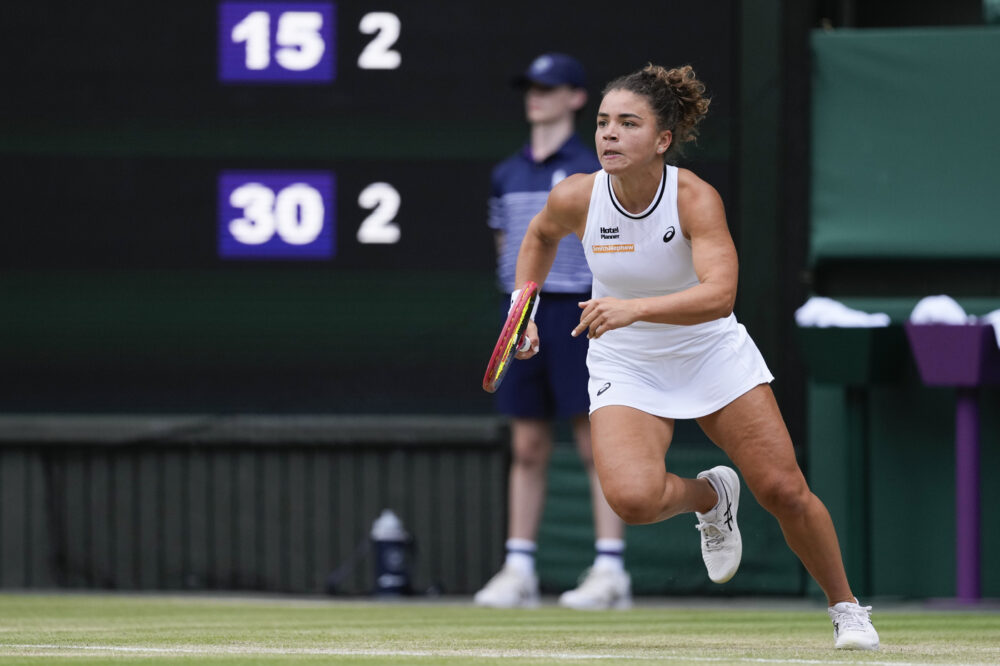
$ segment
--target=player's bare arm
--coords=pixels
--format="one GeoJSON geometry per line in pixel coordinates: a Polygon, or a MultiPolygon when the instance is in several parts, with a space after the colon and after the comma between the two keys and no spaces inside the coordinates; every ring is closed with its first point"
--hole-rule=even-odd
{"type": "Polygon", "coordinates": [[[682,292],[641,303],[640,319],[659,323],[696,324],[729,316],[733,310],[737,291],[738,273],[738,256],[728,228],[723,202],[716,189],[690,171],[681,168],[678,175],[678,210],[684,235],[691,241],[693,266],[700,284],[682,292]]]}
{"type": "MultiPolygon", "coordinates": [[[[595,174],[574,174],[562,181],[552,189],[542,210],[534,217],[522,242],[516,268],[516,285],[521,286],[530,280],[542,285],[552,265],[561,239],[572,233],[582,238],[586,224],[586,220],[595,174]]],[[[521,359],[529,358],[539,351],[537,326],[531,321],[524,335],[529,341],[530,348],[517,353],[516,358],[521,359]]]]}

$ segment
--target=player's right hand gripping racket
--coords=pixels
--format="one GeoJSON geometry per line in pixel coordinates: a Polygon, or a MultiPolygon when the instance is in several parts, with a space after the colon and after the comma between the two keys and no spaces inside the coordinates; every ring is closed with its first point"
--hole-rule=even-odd
{"type": "Polygon", "coordinates": [[[508,315],[490,359],[483,380],[483,387],[485,391],[492,393],[496,391],[510,365],[514,360],[514,355],[519,349],[519,343],[530,320],[533,308],[538,297],[539,287],[535,282],[530,281],[525,284],[516,300],[509,311],[508,315]]]}

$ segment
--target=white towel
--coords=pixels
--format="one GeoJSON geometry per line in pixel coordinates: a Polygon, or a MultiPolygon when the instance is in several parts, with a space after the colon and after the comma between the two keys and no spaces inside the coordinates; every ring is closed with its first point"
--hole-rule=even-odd
{"type": "Polygon", "coordinates": [[[982,316],[981,319],[987,323],[992,324],[998,345],[1000,348],[1000,308],[982,316]]]}
{"type": "Polygon", "coordinates": [[[923,297],[916,305],[910,315],[910,321],[917,324],[942,324],[963,325],[976,322],[976,318],[967,314],[962,306],[949,296],[945,295],[923,297]]]}
{"type": "Polygon", "coordinates": [[[802,327],[830,327],[863,328],[886,327],[891,323],[888,315],[884,313],[869,313],[849,308],[841,303],[830,298],[814,296],[808,299],[806,303],[795,311],[796,324],[802,327]]]}

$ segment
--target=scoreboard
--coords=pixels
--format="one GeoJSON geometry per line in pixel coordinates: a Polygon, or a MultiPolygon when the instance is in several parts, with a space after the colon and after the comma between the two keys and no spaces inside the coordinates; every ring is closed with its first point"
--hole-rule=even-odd
{"type": "Polygon", "coordinates": [[[478,386],[499,325],[501,297],[495,287],[493,241],[485,224],[491,167],[527,140],[522,99],[509,83],[539,53],[558,50],[576,55],[588,69],[591,97],[578,125],[584,141],[590,141],[600,88],[607,80],[646,64],[693,64],[714,98],[700,141],[685,161],[730,198],[736,93],[734,2],[642,1],[620,8],[592,1],[507,2],[314,0],[308,1],[35,2],[5,6],[0,36],[16,58],[5,59],[5,92],[0,101],[0,162],[8,242],[0,244],[2,411],[201,412],[489,412],[493,402],[478,386]]]}

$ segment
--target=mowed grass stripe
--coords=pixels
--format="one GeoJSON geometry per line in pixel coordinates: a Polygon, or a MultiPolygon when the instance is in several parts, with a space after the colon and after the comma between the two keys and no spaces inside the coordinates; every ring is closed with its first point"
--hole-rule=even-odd
{"type": "Polygon", "coordinates": [[[314,660],[335,663],[438,664],[493,663],[502,658],[521,664],[662,662],[666,663],[937,664],[1000,664],[1000,612],[884,612],[874,615],[884,648],[876,653],[848,653],[832,650],[832,629],[822,606],[804,602],[793,610],[776,610],[763,601],[759,607],[748,606],[745,599],[734,609],[691,607],[641,608],[626,612],[583,613],[552,607],[531,611],[500,611],[475,608],[463,603],[369,603],[305,600],[59,594],[51,595],[0,595],[0,655],[5,663],[103,663],[160,663],[184,659],[186,663],[267,663],[314,660]]]}
{"type": "MultiPolygon", "coordinates": [[[[62,657],[81,656],[99,652],[151,655],[187,656],[191,655],[212,656],[246,655],[251,656],[290,656],[294,655],[317,656],[402,657],[466,657],[478,659],[532,659],[549,660],[554,662],[619,660],[624,661],[655,661],[709,663],[729,662],[744,663],[805,664],[839,664],[856,663],[853,659],[839,659],[835,660],[719,657],[695,657],[688,655],[671,655],[666,653],[655,655],[594,655],[582,653],[558,653],[514,651],[460,650],[434,652],[401,650],[397,651],[320,649],[241,647],[197,647],[165,648],[109,646],[33,645],[10,645],[11,649],[18,650],[20,655],[41,656],[57,656],[62,657]]],[[[911,662],[865,660],[865,664],[878,665],[905,666],[911,662]]]]}

